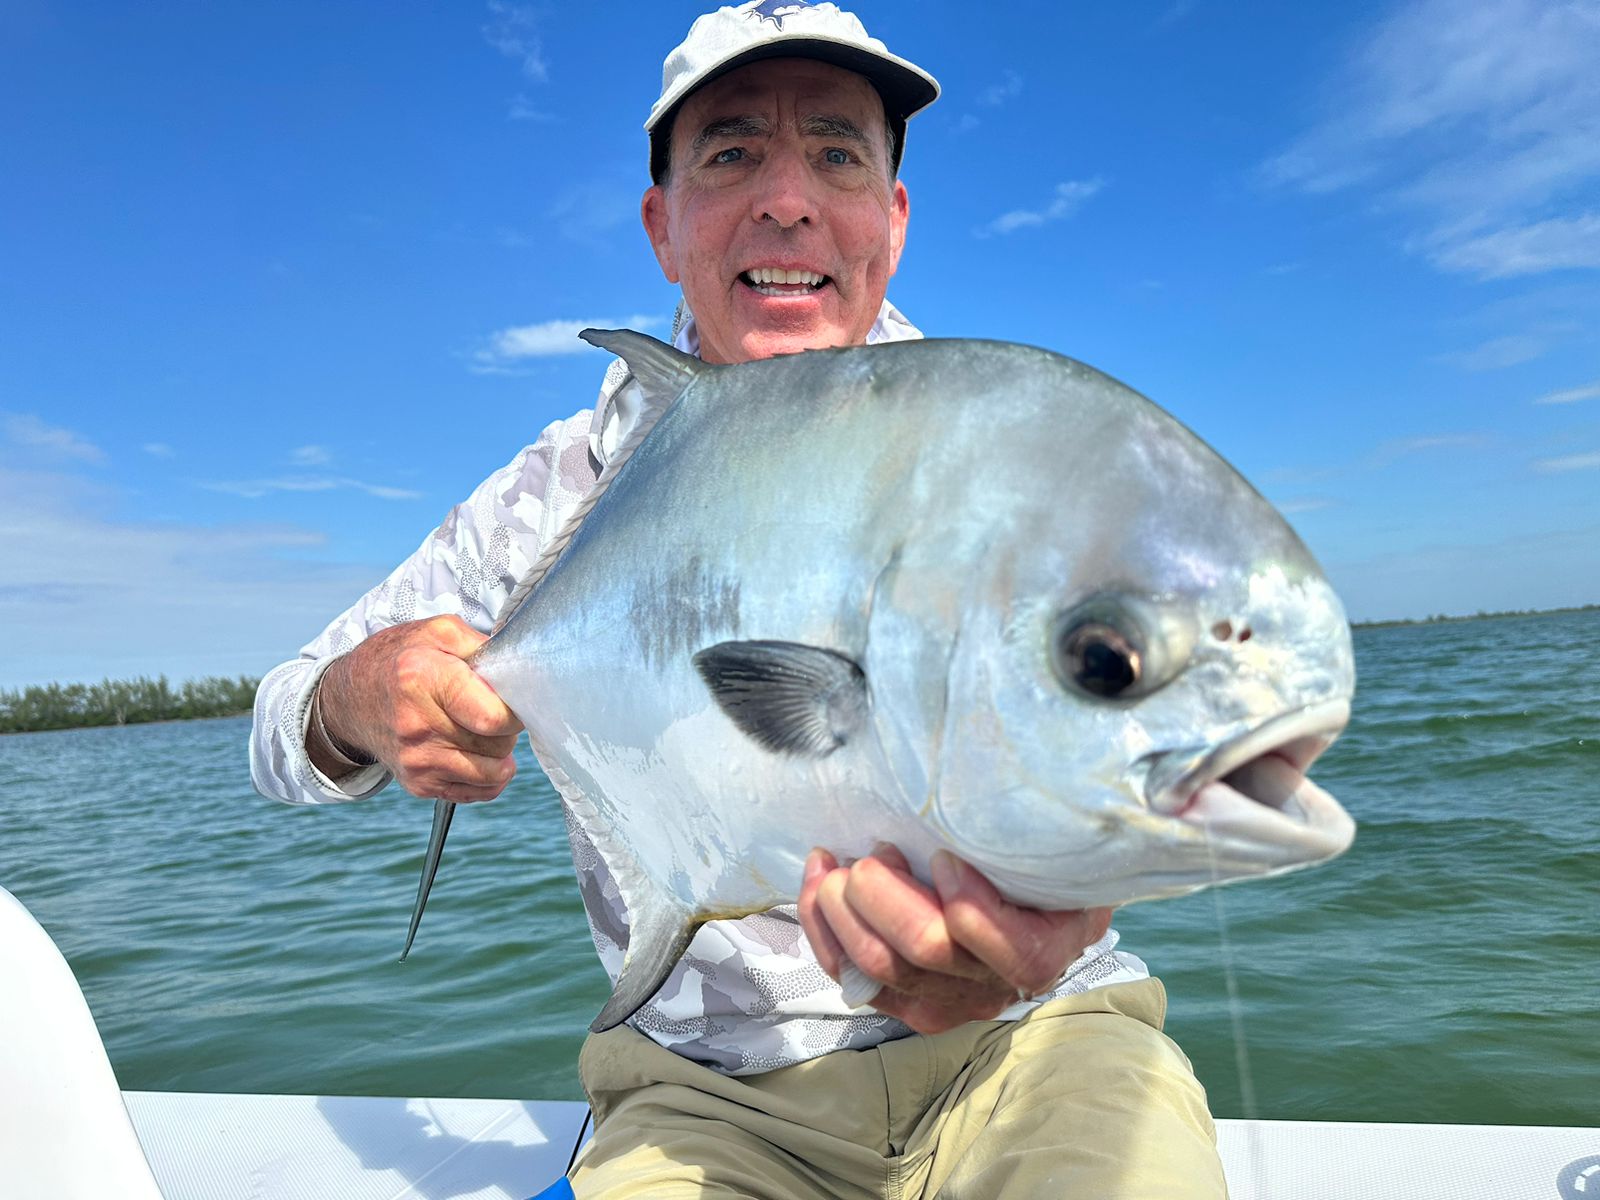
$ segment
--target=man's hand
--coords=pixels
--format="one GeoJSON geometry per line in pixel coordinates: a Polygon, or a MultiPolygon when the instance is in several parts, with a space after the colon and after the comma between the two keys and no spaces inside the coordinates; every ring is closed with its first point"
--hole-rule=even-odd
{"type": "Polygon", "coordinates": [[[837,980],[846,959],[884,986],[871,1005],[924,1033],[942,1032],[973,1020],[992,1019],[1019,998],[1048,990],[1086,947],[1103,937],[1110,924],[1112,909],[1048,912],[1016,906],[1004,900],[980,872],[944,851],[932,861],[936,891],[916,881],[898,849],[883,844],[872,855],[843,868],[827,851],[814,850],[808,859],[799,904],[800,920],[823,968],[837,980]]]}
{"type": "MultiPolygon", "coordinates": [[[[463,660],[488,639],[455,616],[442,616],[395,625],[372,635],[327,670],[319,685],[318,703],[325,728],[337,742],[380,760],[404,788],[416,796],[463,802],[494,799],[516,773],[512,752],[522,724],[493,691],[463,660]]],[[[308,744],[315,763],[318,748],[308,744]]]]}

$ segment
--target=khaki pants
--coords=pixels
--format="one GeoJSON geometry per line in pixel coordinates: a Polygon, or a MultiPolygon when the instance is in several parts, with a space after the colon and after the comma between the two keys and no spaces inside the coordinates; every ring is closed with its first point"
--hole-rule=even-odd
{"type": "Polygon", "coordinates": [[[683,1059],[625,1026],[587,1039],[579,1071],[594,1108],[597,1134],[570,1177],[578,1200],[620,1200],[625,1197],[811,1197],[970,1200],[989,1197],[1105,1200],[1225,1197],[1226,1190],[1204,1093],[1182,1051],[1160,1032],[1165,1006],[1164,988],[1154,979],[1102,988],[1044,1004],[1018,1022],[978,1022],[941,1035],[907,1037],[864,1051],[843,1051],[765,1074],[730,1078],[683,1059]]]}

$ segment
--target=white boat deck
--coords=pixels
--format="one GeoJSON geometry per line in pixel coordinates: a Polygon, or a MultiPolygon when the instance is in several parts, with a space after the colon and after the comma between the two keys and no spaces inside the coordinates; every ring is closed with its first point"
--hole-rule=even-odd
{"type": "MultiPolygon", "coordinates": [[[[145,1200],[528,1200],[562,1177],[585,1120],[585,1106],[574,1102],[146,1092],[121,1090],[76,979],[51,939],[19,902],[0,887],[0,1198],[24,1200],[84,1200],[108,1195],[145,1200]]],[[[1519,1127],[1219,1121],[1219,1142],[1233,1200],[1600,1200],[1600,1128],[1519,1127]]]]}
{"type": "MultiPolygon", "coordinates": [[[[523,1200],[540,1192],[564,1172],[585,1116],[585,1106],[574,1102],[247,1095],[126,1092],[126,1105],[166,1200],[523,1200]]],[[[1416,1200],[1434,1196],[1465,1200],[1600,1200],[1600,1129],[1244,1121],[1218,1121],[1221,1148],[1233,1200],[1416,1200]]]]}

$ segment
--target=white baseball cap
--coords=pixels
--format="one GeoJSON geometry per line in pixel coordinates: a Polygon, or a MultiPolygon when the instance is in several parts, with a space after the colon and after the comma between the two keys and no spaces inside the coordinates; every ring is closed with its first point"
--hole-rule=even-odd
{"type": "Polygon", "coordinates": [[[940,90],[937,81],[921,68],[889,52],[883,41],[870,37],[858,17],[831,3],[811,3],[807,0],[751,0],[697,18],[685,39],[664,61],[662,91],[643,127],[651,134],[651,178],[660,183],[668,165],[669,136],[675,111],[692,91],[736,68],[761,59],[784,57],[810,58],[840,66],[867,78],[882,98],[895,149],[893,168],[898,171],[907,118],[936,100],[940,90]]]}

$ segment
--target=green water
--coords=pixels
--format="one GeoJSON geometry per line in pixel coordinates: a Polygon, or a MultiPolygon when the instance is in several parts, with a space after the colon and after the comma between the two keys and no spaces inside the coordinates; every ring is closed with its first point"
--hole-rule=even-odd
{"type": "MultiPolygon", "coordinates": [[[[583,1030],[607,992],[578,904],[556,800],[529,760],[503,799],[461,813],[412,960],[397,966],[429,822],[429,805],[392,792],[371,803],[314,809],[283,806],[256,797],[248,782],[245,720],[226,720],[0,737],[0,880],[40,918],[76,969],[124,1086],[135,1089],[578,1099],[575,1064],[583,1030]]],[[[1268,1118],[1600,1125],[1600,612],[1357,631],[1359,690],[1353,726],[1315,771],[1361,822],[1355,849],[1318,871],[1127,909],[1116,923],[1170,990],[1169,1031],[1192,1057],[1219,1116],[1245,1116],[1246,1088],[1268,1118]],[[1216,897],[1222,898],[1238,1014],[1230,1007],[1216,897]],[[1235,1026],[1242,1029],[1249,1072],[1242,1074],[1235,1026]]]]}

